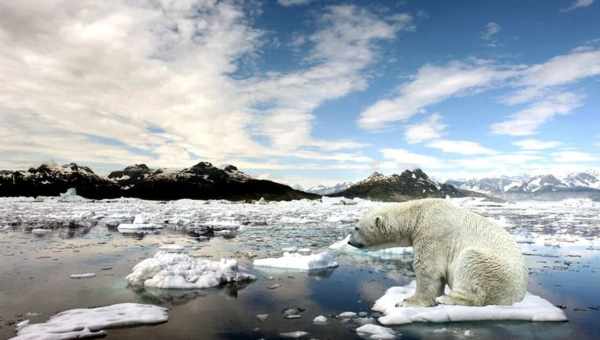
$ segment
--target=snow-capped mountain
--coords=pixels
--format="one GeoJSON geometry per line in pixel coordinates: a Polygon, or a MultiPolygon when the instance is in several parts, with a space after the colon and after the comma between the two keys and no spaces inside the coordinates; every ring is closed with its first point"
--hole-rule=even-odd
{"type": "Polygon", "coordinates": [[[352,185],[343,191],[332,194],[331,196],[341,196],[351,198],[356,197],[384,201],[404,201],[414,199],[432,197],[437,197],[441,198],[445,197],[484,196],[481,194],[458,189],[452,185],[439,183],[431,179],[420,169],[414,170],[405,170],[400,175],[394,174],[388,176],[375,172],[365,179],[352,185]]]}
{"type": "Polygon", "coordinates": [[[262,198],[269,200],[287,200],[307,198],[318,198],[318,195],[295,190],[286,185],[266,180],[255,179],[242,172],[232,165],[217,167],[207,162],[201,162],[191,167],[182,169],[152,169],[143,164],[129,166],[122,170],[113,172],[106,177],[97,175],[89,168],[72,163],[61,166],[44,165],[24,171],[0,171],[0,196],[57,196],[71,188],[75,188],[77,193],[83,197],[96,199],[113,198],[124,196],[144,199],[165,200],[188,198],[199,199],[256,200],[262,198]]]}
{"type": "Polygon", "coordinates": [[[321,185],[314,186],[309,188],[303,191],[305,191],[311,193],[322,195],[330,195],[345,190],[355,183],[352,182],[342,182],[331,186],[321,185]]]}
{"type": "Polygon", "coordinates": [[[515,199],[538,199],[547,200],[560,199],[574,197],[586,197],[594,199],[600,199],[600,173],[593,171],[568,174],[569,175],[561,176],[551,174],[532,176],[525,176],[511,177],[505,176],[493,178],[487,178],[464,180],[450,180],[446,182],[459,188],[469,190],[476,191],[504,198],[515,199]]]}

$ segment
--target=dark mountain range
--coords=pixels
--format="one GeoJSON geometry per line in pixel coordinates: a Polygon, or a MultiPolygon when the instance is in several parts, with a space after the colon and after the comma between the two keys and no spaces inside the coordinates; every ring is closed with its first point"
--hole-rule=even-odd
{"type": "Polygon", "coordinates": [[[431,179],[420,169],[413,170],[406,170],[399,175],[395,174],[388,176],[376,172],[364,180],[356,183],[350,186],[347,189],[328,195],[336,197],[360,198],[384,201],[405,201],[413,199],[428,198],[461,197],[472,196],[485,197],[486,195],[466,190],[459,189],[450,184],[441,184],[431,179]]]}
{"type": "Polygon", "coordinates": [[[152,169],[143,164],[129,166],[120,171],[114,171],[107,177],[97,175],[89,168],[72,163],[61,166],[44,165],[24,171],[0,171],[0,196],[57,196],[71,188],[75,188],[78,194],[86,198],[97,199],[124,197],[130,197],[155,200],[196,199],[256,200],[262,198],[269,200],[315,199],[321,196],[296,190],[286,185],[266,180],[255,179],[245,174],[232,165],[220,169],[207,162],[201,162],[191,167],[179,170],[152,169]]]}

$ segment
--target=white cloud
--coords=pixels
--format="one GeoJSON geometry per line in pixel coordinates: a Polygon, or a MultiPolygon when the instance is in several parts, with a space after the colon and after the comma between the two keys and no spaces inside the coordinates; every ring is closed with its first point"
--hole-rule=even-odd
{"type": "Polygon", "coordinates": [[[438,114],[432,114],[425,120],[420,123],[407,126],[405,133],[405,137],[407,142],[411,144],[420,143],[428,140],[440,138],[442,133],[446,128],[446,124],[445,126],[441,121],[441,116],[438,114]]]}
{"type": "Polygon", "coordinates": [[[277,0],[280,5],[285,7],[296,6],[306,5],[314,1],[315,0],[277,0]]]}
{"type": "Polygon", "coordinates": [[[278,167],[274,159],[288,157],[325,159],[337,162],[354,159],[365,161],[370,160],[359,152],[338,152],[363,148],[365,144],[350,140],[325,140],[312,137],[313,110],[323,102],[367,87],[367,77],[361,73],[378,58],[375,41],[392,38],[409,23],[382,19],[369,11],[350,6],[333,6],[325,8],[314,34],[307,38],[313,47],[308,58],[309,66],[285,73],[240,79],[232,76],[245,61],[254,58],[261,48],[263,33],[251,26],[252,19],[238,1],[191,0],[187,1],[120,1],[100,2],[84,0],[74,2],[25,0],[16,2],[0,2],[0,121],[1,154],[20,154],[19,164],[57,158],[61,160],[96,161],[114,164],[124,164],[143,161],[156,166],[188,166],[199,159],[222,163],[234,160],[260,169],[260,162],[247,162],[243,158],[262,159],[262,164],[278,167]],[[23,142],[23,136],[33,136],[38,147],[23,142]]]}
{"type": "Polygon", "coordinates": [[[574,151],[568,150],[566,151],[561,151],[554,153],[552,153],[552,157],[555,162],[562,163],[570,163],[591,162],[596,161],[599,159],[588,153],[583,152],[579,151],[574,151]]]}
{"type": "Polygon", "coordinates": [[[397,121],[404,121],[422,111],[425,107],[444,100],[452,96],[466,94],[490,86],[495,82],[505,79],[514,75],[514,71],[493,64],[478,62],[467,63],[455,61],[443,66],[425,65],[419,69],[413,80],[400,87],[398,96],[394,98],[381,100],[372,105],[362,112],[358,124],[365,129],[381,129],[385,124],[397,121]]]}
{"type": "Polygon", "coordinates": [[[561,8],[561,12],[567,12],[580,8],[582,8],[590,6],[594,3],[594,0],[575,0],[569,7],[562,9],[561,8]]]}
{"type": "Polygon", "coordinates": [[[386,148],[381,150],[384,160],[381,166],[383,168],[401,170],[399,169],[412,168],[436,169],[445,167],[442,161],[434,157],[430,156],[413,153],[404,149],[394,148],[386,148]]]}
{"type": "Polygon", "coordinates": [[[481,34],[481,39],[488,41],[494,39],[495,35],[499,33],[501,30],[501,26],[498,24],[494,22],[490,22],[486,24],[486,25],[483,32],[481,34]]]}
{"type": "Polygon", "coordinates": [[[513,144],[519,147],[524,150],[543,150],[556,148],[562,145],[562,143],[558,141],[544,141],[536,139],[525,139],[513,142],[513,144]]]}
{"type": "Polygon", "coordinates": [[[442,139],[438,140],[435,140],[427,144],[428,147],[437,149],[443,152],[448,153],[453,153],[465,155],[492,155],[496,153],[494,150],[485,147],[476,142],[459,140],[449,140],[442,139]]]}
{"type": "Polygon", "coordinates": [[[508,120],[491,125],[492,133],[519,136],[533,135],[542,124],[550,120],[557,115],[565,115],[570,113],[577,108],[581,106],[583,97],[569,92],[563,92],[546,98],[538,102],[534,103],[525,109],[512,114],[508,120]]]}
{"type": "Polygon", "coordinates": [[[326,100],[342,97],[354,91],[366,89],[367,77],[363,73],[377,58],[375,42],[394,38],[398,31],[406,28],[411,20],[397,21],[399,20],[386,21],[366,10],[354,6],[343,5],[328,7],[320,21],[322,28],[307,38],[314,45],[306,60],[315,65],[306,69],[294,72],[254,78],[248,84],[249,95],[257,103],[266,103],[272,105],[272,109],[263,111],[264,116],[258,125],[258,130],[272,141],[275,147],[291,152],[301,146],[323,145],[322,141],[316,141],[310,136],[312,116],[311,112],[326,100]]]}
{"type": "Polygon", "coordinates": [[[517,104],[532,100],[544,95],[549,88],[566,85],[580,80],[586,78],[600,75],[600,48],[581,47],[574,50],[567,54],[563,55],[557,56],[544,63],[531,66],[525,70],[516,85],[521,88],[505,100],[509,104],[517,104]]]}

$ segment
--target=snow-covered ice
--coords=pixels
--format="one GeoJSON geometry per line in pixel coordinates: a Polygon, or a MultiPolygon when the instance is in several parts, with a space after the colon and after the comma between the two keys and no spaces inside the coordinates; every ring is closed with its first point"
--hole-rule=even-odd
{"type": "Polygon", "coordinates": [[[305,255],[285,252],[282,257],[276,258],[267,258],[254,260],[254,266],[261,267],[267,267],[287,269],[308,270],[314,270],[337,267],[338,265],[333,254],[329,252],[323,252],[315,254],[305,255]]]}
{"type": "Polygon", "coordinates": [[[369,339],[378,340],[391,339],[395,339],[396,335],[395,331],[389,328],[378,325],[372,324],[366,324],[356,329],[357,334],[362,337],[369,339]]]}
{"type": "Polygon", "coordinates": [[[193,258],[186,254],[174,253],[159,251],[151,258],[146,259],[134,266],[132,273],[127,276],[127,280],[131,285],[169,289],[199,289],[213,287],[232,282],[241,282],[253,280],[254,276],[240,271],[237,260],[233,259],[222,259],[219,261],[215,261],[193,258]]]}
{"type": "Polygon", "coordinates": [[[17,336],[10,340],[58,340],[77,339],[89,337],[99,337],[105,334],[104,330],[110,328],[143,325],[148,325],[162,323],[168,320],[167,308],[152,305],[132,303],[124,303],[108,306],[95,308],[71,309],[52,316],[46,323],[28,324],[21,327],[17,330],[17,336]]]}
{"type": "Polygon", "coordinates": [[[560,309],[541,297],[528,293],[522,301],[509,306],[502,306],[496,305],[480,306],[439,305],[431,307],[407,307],[395,306],[408,297],[412,296],[416,287],[416,282],[412,281],[409,285],[389,288],[383,296],[376,301],[372,310],[385,314],[377,320],[384,325],[397,325],[418,322],[444,322],[467,321],[498,320],[550,321],[567,321],[566,314],[560,309]]]}

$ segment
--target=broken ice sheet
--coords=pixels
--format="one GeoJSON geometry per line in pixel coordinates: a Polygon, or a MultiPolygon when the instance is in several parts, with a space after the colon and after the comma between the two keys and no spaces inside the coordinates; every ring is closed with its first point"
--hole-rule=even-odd
{"type": "Polygon", "coordinates": [[[103,336],[105,329],[120,327],[157,324],[168,321],[168,316],[167,309],[163,307],[151,305],[131,303],[122,303],[103,307],[93,308],[73,309],[62,312],[53,316],[45,323],[28,324],[18,329],[17,336],[10,340],[61,340],[74,339],[103,336]]]}

